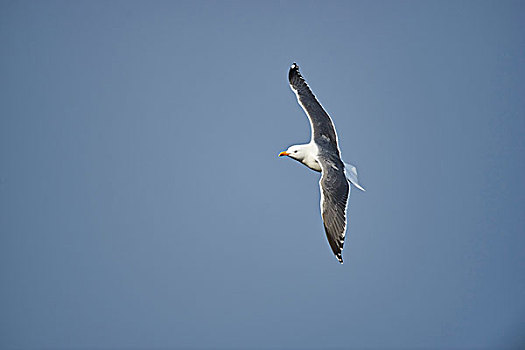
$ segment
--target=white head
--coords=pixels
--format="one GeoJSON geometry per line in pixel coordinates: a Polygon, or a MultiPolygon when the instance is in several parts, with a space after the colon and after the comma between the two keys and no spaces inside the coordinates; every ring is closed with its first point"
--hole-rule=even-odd
{"type": "Polygon", "coordinates": [[[295,145],[291,146],[285,151],[280,153],[278,157],[287,156],[302,163],[311,169],[318,172],[322,171],[319,163],[317,159],[318,149],[315,143],[308,143],[310,144],[295,145]]]}
{"type": "Polygon", "coordinates": [[[284,151],[279,154],[279,157],[286,156],[296,160],[301,161],[306,157],[306,149],[305,145],[294,145],[289,147],[286,151],[284,151]]]}

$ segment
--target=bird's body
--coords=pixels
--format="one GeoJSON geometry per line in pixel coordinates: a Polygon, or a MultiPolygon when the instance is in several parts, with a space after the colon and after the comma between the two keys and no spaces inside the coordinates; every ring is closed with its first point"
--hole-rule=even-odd
{"type": "Polygon", "coordinates": [[[346,228],[346,215],[348,199],[350,191],[350,183],[363,190],[357,181],[357,172],[355,167],[345,164],[341,159],[336,132],[332,120],[315,97],[300,73],[298,65],[294,63],[291,67],[289,73],[290,86],[296,95],[299,103],[307,115],[311,125],[311,141],[307,144],[290,146],[286,152],[281,152],[280,156],[285,155],[302,163],[313,170],[322,173],[320,181],[321,203],[321,212],[328,241],[332,250],[341,264],[343,262],[342,253],[346,228]]]}

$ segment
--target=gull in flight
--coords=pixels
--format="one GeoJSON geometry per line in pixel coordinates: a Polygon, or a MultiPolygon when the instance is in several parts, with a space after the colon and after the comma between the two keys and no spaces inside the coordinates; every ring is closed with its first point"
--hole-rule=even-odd
{"type": "Polygon", "coordinates": [[[311,141],[307,144],[289,146],[287,150],[280,153],[278,157],[287,156],[302,163],[316,172],[321,172],[321,177],[319,182],[321,195],[320,204],[321,213],[328,242],[333,252],[341,264],[343,263],[342,252],[344,243],[346,227],[346,214],[351,185],[363,191],[363,187],[359,186],[356,167],[350,164],[344,163],[341,159],[337,136],[333,123],[330,117],[317,100],[299,71],[299,66],[294,62],[289,71],[289,81],[291,88],[296,95],[298,101],[308,117],[311,128],[311,141]]]}

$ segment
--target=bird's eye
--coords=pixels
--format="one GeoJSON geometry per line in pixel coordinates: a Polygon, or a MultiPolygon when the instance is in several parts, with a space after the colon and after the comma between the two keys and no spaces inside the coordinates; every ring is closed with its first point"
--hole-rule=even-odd
{"type": "Polygon", "coordinates": [[[297,153],[297,150],[295,150],[294,153],[297,153]]]}

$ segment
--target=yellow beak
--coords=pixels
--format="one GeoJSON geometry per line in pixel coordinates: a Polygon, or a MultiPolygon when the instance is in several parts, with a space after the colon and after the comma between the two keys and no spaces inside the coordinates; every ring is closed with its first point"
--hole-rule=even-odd
{"type": "Polygon", "coordinates": [[[282,152],[277,156],[281,157],[283,156],[287,156],[290,154],[285,151],[284,151],[282,152]]]}

